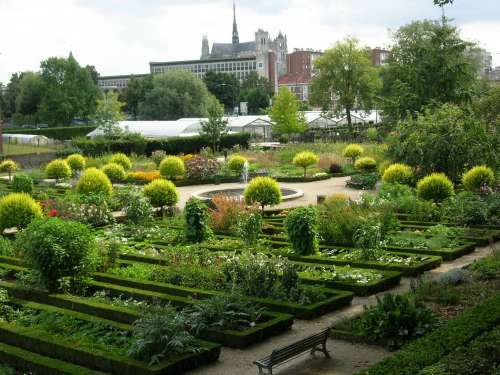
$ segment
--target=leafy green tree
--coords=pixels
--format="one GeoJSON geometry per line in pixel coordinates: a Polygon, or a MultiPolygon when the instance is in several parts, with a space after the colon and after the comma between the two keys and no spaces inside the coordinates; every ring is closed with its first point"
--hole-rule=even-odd
{"type": "Polygon", "coordinates": [[[108,137],[119,136],[122,132],[120,127],[116,124],[126,118],[122,111],[125,104],[119,100],[117,92],[108,91],[110,92],[105,93],[102,98],[97,100],[97,107],[96,112],[92,117],[92,123],[104,131],[104,136],[108,137]]]}
{"type": "Polygon", "coordinates": [[[423,107],[431,103],[453,103],[460,104],[468,101],[477,81],[477,67],[472,56],[467,51],[473,45],[462,40],[457,29],[449,24],[425,20],[414,22],[400,28],[393,34],[394,44],[391,50],[391,54],[387,61],[387,66],[383,68],[381,73],[383,82],[382,97],[382,108],[387,119],[394,122],[405,117],[408,112],[413,115],[420,111],[423,107]]]}
{"type": "Polygon", "coordinates": [[[496,124],[497,130],[500,125],[500,86],[494,86],[489,89],[485,94],[475,99],[473,103],[474,110],[477,116],[484,119],[490,124],[496,124]]]}
{"type": "Polygon", "coordinates": [[[122,92],[120,96],[121,101],[125,102],[124,111],[130,115],[134,120],[137,120],[139,113],[139,107],[140,103],[144,102],[146,98],[147,93],[152,90],[153,86],[153,75],[147,75],[143,77],[131,77],[126,87],[122,92]]]}
{"type": "Polygon", "coordinates": [[[289,137],[293,134],[299,134],[304,132],[307,127],[304,115],[299,111],[300,103],[294,94],[286,87],[282,87],[279,91],[269,112],[270,117],[273,123],[272,125],[272,129],[275,134],[281,134],[289,137]]]}
{"type": "Polygon", "coordinates": [[[213,152],[216,153],[217,146],[220,141],[222,136],[227,133],[227,121],[224,117],[224,111],[222,106],[219,102],[216,97],[212,97],[209,104],[207,109],[208,115],[208,121],[201,121],[201,134],[205,135],[210,141],[212,145],[213,152]]]}
{"type": "Polygon", "coordinates": [[[38,123],[38,112],[40,104],[44,95],[44,86],[39,74],[31,72],[25,72],[20,83],[20,89],[16,99],[16,115],[18,115],[16,122],[18,123],[25,121],[35,124],[38,123]]]}
{"type": "Polygon", "coordinates": [[[6,90],[3,96],[4,103],[4,107],[3,111],[5,118],[11,118],[15,114],[16,110],[16,99],[20,92],[21,88],[21,81],[24,73],[13,73],[10,80],[6,87],[6,90]]]}
{"type": "Polygon", "coordinates": [[[208,71],[204,77],[203,81],[204,81],[208,89],[219,101],[229,113],[233,113],[234,107],[238,105],[238,100],[240,92],[240,82],[235,76],[227,73],[221,73],[212,71],[208,71]]]}
{"type": "Polygon", "coordinates": [[[96,69],[94,65],[89,65],[85,66],[85,68],[90,74],[91,77],[93,81],[96,85],[98,84],[98,80],[100,75],[96,69]]]}
{"type": "Polygon", "coordinates": [[[175,120],[185,117],[206,117],[210,95],[204,83],[190,72],[182,70],[173,70],[164,74],[153,76],[153,88],[146,93],[144,101],[139,104],[139,118],[146,120],[175,120]]]}
{"type": "Polygon", "coordinates": [[[95,112],[96,104],[99,92],[97,85],[95,84],[89,71],[85,68],[81,67],[75,59],[71,53],[67,59],[53,57],[46,60],[41,63],[41,70],[40,74],[44,85],[44,96],[40,108],[40,119],[52,126],[57,125],[68,125],[73,118],[87,118],[95,112]]]}
{"type": "Polygon", "coordinates": [[[264,77],[260,77],[256,72],[250,72],[243,81],[241,87],[240,97],[239,102],[248,102],[248,112],[251,114],[260,114],[266,110],[269,106],[270,100],[273,96],[274,92],[269,80],[264,77]]]}
{"type": "Polygon", "coordinates": [[[338,99],[336,112],[346,114],[349,129],[352,135],[353,130],[352,126],[351,111],[358,107],[367,110],[372,109],[374,97],[380,85],[380,83],[376,69],[372,65],[368,55],[366,49],[359,47],[358,41],[352,38],[348,38],[343,41],[336,44],[333,48],[326,51],[324,55],[317,59],[314,66],[319,70],[319,74],[313,79],[313,91],[320,93],[320,101],[323,103],[331,100],[332,95],[338,99]]]}

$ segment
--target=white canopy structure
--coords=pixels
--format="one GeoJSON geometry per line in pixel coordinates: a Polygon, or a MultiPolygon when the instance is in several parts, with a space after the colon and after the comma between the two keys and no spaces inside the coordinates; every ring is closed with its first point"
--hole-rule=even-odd
{"type": "Polygon", "coordinates": [[[5,143],[14,144],[27,144],[35,146],[41,146],[49,144],[52,141],[47,137],[42,135],[22,134],[15,134],[3,133],[2,138],[5,143]]]}
{"type": "MultiPolygon", "coordinates": [[[[195,135],[199,134],[199,130],[193,130],[193,126],[196,127],[200,119],[193,118],[191,119],[183,119],[184,121],[179,120],[175,121],[120,121],[117,125],[123,132],[138,133],[147,138],[160,138],[195,135]]],[[[98,128],[86,135],[92,138],[103,134],[102,128],[98,128]]]]}

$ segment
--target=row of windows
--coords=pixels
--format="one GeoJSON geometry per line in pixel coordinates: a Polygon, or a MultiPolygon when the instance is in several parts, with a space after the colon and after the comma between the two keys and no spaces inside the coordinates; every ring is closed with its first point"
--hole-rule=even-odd
{"type": "Polygon", "coordinates": [[[102,87],[115,87],[122,88],[126,87],[128,83],[128,79],[123,79],[121,80],[115,80],[111,81],[109,80],[103,81],[99,81],[99,86],[102,87]]]}
{"type": "Polygon", "coordinates": [[[193,73],[205,73],[211,70],[218,72],[224,72],[251,71],[256,70],[257,65],[255,61],[246,61],[242,62],[237,62],[215,63],[203,63],[189,64],[179,65],[159,66],[153,67],[153,73],[162,73],[174,69],[183,69],[189,71],[193,73]]]}

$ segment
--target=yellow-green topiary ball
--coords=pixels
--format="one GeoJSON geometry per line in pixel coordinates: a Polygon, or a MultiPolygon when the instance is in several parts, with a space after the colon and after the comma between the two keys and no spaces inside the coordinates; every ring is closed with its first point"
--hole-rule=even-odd
{"type": "Polygon", "coordinates": [[[376,170],[377,166],[376,162],[373,158],[369,157],[362,157],[358,159],[357,159],[355,163],[355,169],[365,172],[370,172],[376,170]]]}
{"type": "Polygon", "coordinates": [[[66,159],[66,161],[74,173],[76,171],[81,171],[85,169],[86,163],[85,157],[79,154],[71,154],[73,155],[69,155],[66,159]]]}
{"type": "Polygon", "coordinates": [[[55,159],[49,163],[46,167],[45,172],[46,178],[55,179],[59,180],[62,179],[68,179],[71,177],[72,173],[71,167],[69,165],[65,160],[59,159],[55,159]]]}
{"type": "Polygon", "coordinates": [[[362,146],[358,144],[348,144],[344,149],[342,155],[345,157],[350,158],[354,161],[364,153],[364,150],[362,146]]]}
{"type": "Polygon", "coordinates": [[[434,173],[427,176],[418,181],[417,186],[417,195],[420,199],[432,201],[436,202],[440,202],[453,195],[454,193],[454,187],[452,182],[445,174],[441,173],[434,173]]]}
{"type": "Polygon", "coordinates": [[[464,174],[462,178],[462,183],[465,189],[472,191],[476,191],[485,185],[490,187],[494,185],[495,179],[495,175],[492,169],[484,165],[480,165],[473,168],[464,174]]]}
{"type": "Polygon", "coordinates": [[[132,166],[132,162],[130,160],[128,156],[123,153],[117,153],[113,155],[112,156],[109,161],[111,163],[115,163],[121,165],[125,170],[129,170],[132,166]]]}
{"type": "Polygon", "coordinates": [[[185,174],[185,166],[184,162],[181,158],[174,156],[166,156],[160,163],[159,167],[160,175],[164,177],[172,180],[176,178],[185,174]]]}
{"type": "Polygon", "coordinates": [[[121,182],[125,180],[127,176],[127,175],[124,168],[120,164],[114,163],[109,163],[105,165],[100,169],[108,176],[108,177],[111,181],[116,182],[121,182]]]}
{"type": "Polygon", "coordinates": [[[234,155],[229,158],[228,165],[228,167],[231,171],[237,175],[241,175],[243,171],[245,163],[248,161],[245,157],[238,155],[234,155]]]}
{"type": "Polygon", "coordinates": [[[244,192],[244,197],[246,204],[250,205],[256,203],[257,203],[263,208],[267,205],[271,205],[280,204],[282,197],[281,190],[277,181],[270,177],[256,177],[250,181],[244,192]]]}
{"type": "Polygon", "coordinates": [[[11,177],[12,173],[16,172],[19,168],[18,164],[14,161],[9,159],[6,159],[0,163],[0,172],[7,172],[9,175],[9,179],[11,179],[11,177]]]}
{"type": "Polygon", "coordinates": [[[391,165],[387,168],[383,174],[382,178],[383,182],[388,183],[392,183],[407,184],[411,183],[413,176],[413,172],[411,167],[405,164],[396,163],[391,165]]]}
{"type": "Polygon", "coordinates": [[[292,162],[295,166],[300,167],[304,169],[304,176],[305,178],[306,174],[307,167],[311,166],[319,162],[319,158],[315,153],[308,151],[304,151],[295,155],[292,162]]]}
{"type": "Polygon", "coordinates": [[[113,188],[111,182],[105,173],[100,170],[96,168],[89,168],[84,171],[77,184],[76,189],[78,193],[83,195],[96,194],[101,194],[108,197],[112,196],[113,188]]]}
{"type": "Polygon", "coordinates": [[[163,179],[156,179],[145,186],[143,190],[143,194],[150,200],[152,206],[157,207],[170,206],[174,206],[179,200],[179,194],[175,185],[170,181],[163,179]]]}
{"type": "Polygon", "coordinates": [[[26,227],[33,219],[44,216],[42,210],[39,204],[27,193],[12,193],[0,198],[0,231],[3,232],[6,228],[16,227],[19,229],[26,227]]]}

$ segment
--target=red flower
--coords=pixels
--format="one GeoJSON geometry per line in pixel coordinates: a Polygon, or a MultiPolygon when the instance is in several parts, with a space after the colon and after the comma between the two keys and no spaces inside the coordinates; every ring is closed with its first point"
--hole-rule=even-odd
{"type": "Polygon", "coordinates": [[[48,212],[48,216],[50,217],[54,217],[57,216],[57,209],[53,208],[48,212]]]}

